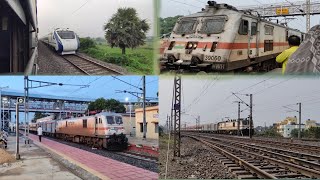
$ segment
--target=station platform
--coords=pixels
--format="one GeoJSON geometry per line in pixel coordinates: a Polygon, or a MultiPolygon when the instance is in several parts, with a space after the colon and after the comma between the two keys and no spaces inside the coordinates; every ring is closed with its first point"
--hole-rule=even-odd
{"type": "Polygon", "coordinates": [[[144,140],[141,138],[136,137],[132,137],[128,136],[128,140],[129,144],[128,151],[136,152],[137,153],[141,153],[152,156],[158,157],[159,155],[159,140],[155,139],[148,139],[144,140]]]}
{"type": "Polygon", "coordinates": [[[1,149],[0,159],[4,161],[0,161],[0,180],[12,180],[21,179],[25,180],[44,179],[50,179],[57,180],[61,179],[70,180],[81,180],[81,178],[69,171],[66,167],[62,165],[53,158],[51,154],[40,148],[34,144],[24,145],[24,140],[20,138],[20,152],[21,160],[15,160],[15,145],[16,145],[14,136],[8,136],[8,149],[1,149]]]}
{"type": "Polygon", "coordinates": [[[34,144],[49,151],[59,155],[59,156],[89,172],[97,177],[101,179],[108,180],[118,179],[125,180],[135,180],[137,179],[154,180],[158,179],[158,173],[153,172],[140,168],[121,162],[105,157],[83,150],[76,148],[60,143],[53,141],[43,137],[41,144],[38,140],[38,136],[31,134],[29,134],[29,138],[33,141],[34,144]]]}

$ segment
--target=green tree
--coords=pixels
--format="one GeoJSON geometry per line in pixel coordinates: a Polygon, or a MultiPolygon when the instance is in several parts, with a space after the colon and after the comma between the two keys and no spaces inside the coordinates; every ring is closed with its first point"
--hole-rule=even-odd
{"type": "Polygon", "coordinates": [[[183,16],[179,15],[174,17],[160,18],[159,22],[160,28],[160,34],[162,37],[162,35],[171,33],[177,21],[180,17],[181,17],[183,16]]]}
{"type": "Polygon", "coordinates": [[[125,113],[126,111],[126,109],[122,103],[114,99],[110,99],[106,101],[106,110],[118,113],[125,113]]]}
{"type": "Polygon", "coordinates": [[[122,54],[126,54],[125,53],[126,48],[135,48],[145,44],[146,34],[150,27],[146,19],[140,20],[137,13],[134,8],[119,8],[116,14],[114,14],[107,24],[104,25],[105,37],[109,44],[111,44],[111,47],[118,47],[122,49],[122,54]]]}
{"type": "Polygon", "coordinates": [[[34,117],[31,122],[35,123],[37,119],[38,119],[48,116],[44,113],[38,112],[35,112],[34,117]]]}
{"type": "Polygon", "coordinates": [[[103,98],[100,98],[96,100],[95,101],[90,103],[88,107],[89,111],[100,111],[105,110],[114,112],[119,113],[125,113],[126,111],[126,109],[122,103],[114,99],[109,99],[107,100],[103,98]]]}
{"type": "Polygon", "coordinates": [[[80,48],[81,50],[85,50],[87,49],[96,47],[96,44],[94,40],[88,37],[84,38],[80,38],[80,48]]]}

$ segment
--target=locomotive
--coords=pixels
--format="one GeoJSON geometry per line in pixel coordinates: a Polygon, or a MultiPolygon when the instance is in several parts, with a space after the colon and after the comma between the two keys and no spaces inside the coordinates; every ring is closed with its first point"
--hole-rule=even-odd
{"type": "Polygon", "coordinates": [[[54,49],[57,52],[62,55],[76,54],[76,51],[79,50],[80,46],[80,43],[79,38],[76,34],[76,33],[68,29],[64,30],[65,29],[59,29],[59,28],[52,31],[54,32],[49,34],[44,38],[43,42],[44,42],[54,49]]]}
{"type": "MultiPolygon", "coordinates": [[[[193,132],[210,133],[221,134],[238,135],[238,121],[239,123],[239,135],[244,136],[249,136],[250,133],[253,134],[254,134],[254,128],[253,130],[252,128],[250,132],[250,121],[249,119],[239,119],[239,122],[238,120],[230,119],[232,120],[222,121],[217,123],[213,123],[202,125],[198,127],[189,127],[185,130],[183,131],[193,132]]],[[[253,125],[252,123],[252,127],[254,127],[253,125]]]]}
{"type": "Polygon", "coordinates": [[[209,72],[227,72],[232,71],[247,72],[255,70],[260,71],[269,71],[279,66],[275,60],[276,56],[288,48],[288,38],[292,35],[297,35],[303,40],[304,34],[298,30],[289,28],[286,26],[266,20],[256,15],[249,11],[239,10],[232,6],[227,4],[218,4],[213,1],[208,1],[208,5],[200,12],[179,18],[168,40],[164,40],[161,44],[160,51],[161,56],[160,63],[161,69],[190,70],[195,70],[209,72]]]}
{"type": "Polygon", "coordinates": [[[125,150],[128,145],[128,140],[125,134],[124,125],[123,126],[122,116],[115,113],[104,112],[91,116],[87,116],[68,119],[58,120],[52,120],[39,122],[35,124],[33,122],[29,127],[31,132],[36,133],[39,126],[42,126],[44,136],[49,136],[58,138],[73,142],[85,144],[93,146],[100,148],[104,148],[108,150],[125,150]]]}

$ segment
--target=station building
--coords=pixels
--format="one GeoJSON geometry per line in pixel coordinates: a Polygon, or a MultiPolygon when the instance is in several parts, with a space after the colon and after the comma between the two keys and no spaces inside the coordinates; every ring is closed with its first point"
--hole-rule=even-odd
{"type": "MultiPolygon", "coordinates": [[[[159,139],[159,106],[152,106],[146,108],[146,127],[147,125],[146,132],[146,138],[149,139],[159,139]]],[[[136,137],[141,138],[143,138],[143,108],[140,108],[135,110],[136,130],[136,137]]]]}

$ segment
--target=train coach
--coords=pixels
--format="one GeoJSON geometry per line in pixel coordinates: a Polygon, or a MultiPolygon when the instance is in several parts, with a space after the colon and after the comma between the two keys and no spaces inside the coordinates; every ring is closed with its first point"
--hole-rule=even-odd
{"type": "Polygon", "coordinates": [[[0,69],[0,73],[14,73],[37,74],[37,60],[38,52],[37,48],[38,44],[38,33],[37,10],[37,0],[1,0],[0,3],[0,69]]]}
{"type": "Polygon", "coordinates": [[[114,113],[103,112],[92,116],[87,116],[68,119],[60,120],[53,120],[45,121],[37,123],[37,126],[32,128],[30,126],[30,131],[36,133],[39,126],[42,126],[44,136],[50,136],[78,143],[86,144],[92,146],[100,148],[104,148],[108,150],[123,150],[127,148],[128,144],[128,140],[125,134],[125,131],[121,115],[114,113]]]}
{"type": "Polygon", "coordinates": [[[75,32],[68,29],[55,29],[54,31],[46,36],[43,41],[44,42],[52,48],[58,53],[61,55],[77,54],[76,53],[76,51],[79,50],[80,46],[80,42],[78,37],[75,32]]]}
{"type": "MultiPolygon", "coordinates": [[[[254,130],[252,128],[249,132],[250,128],[250,124],[248,119],[240,119],[239,122],[239,128],[238,125],[238,120],[231,120],[223,121],[216,123],[205,124],[198,127],[190,127],[183,131],[195,132],[208,133],[221,134],[238,135],[238,127],[239,129],[239,135],[244,136],[249,136],[250,133],[253,134],[254,132],[254,130]]],[[[253,123],[252,126],[253,128],[253,123]]]]}
{"type": "Polygon", "coordinates": [[[286,26],[266,20],[248,11],[238,10],[234,7],[226,4],[218,4],[213,1],[208,1],[208,5],[200,12],[179,18],[171,34],[170,38],[162,43],[160,65],[162,69],[167,69],[194,70],[210,72],[223,72],[232,71],[239,72],[262,71],[269,71],[279,66],[275,60],[276,56],[289,47],[288,42],[288,38],[292,35],[297,35],[303,40],[304,34],[298,30],[289,28],[286,26]]]}

